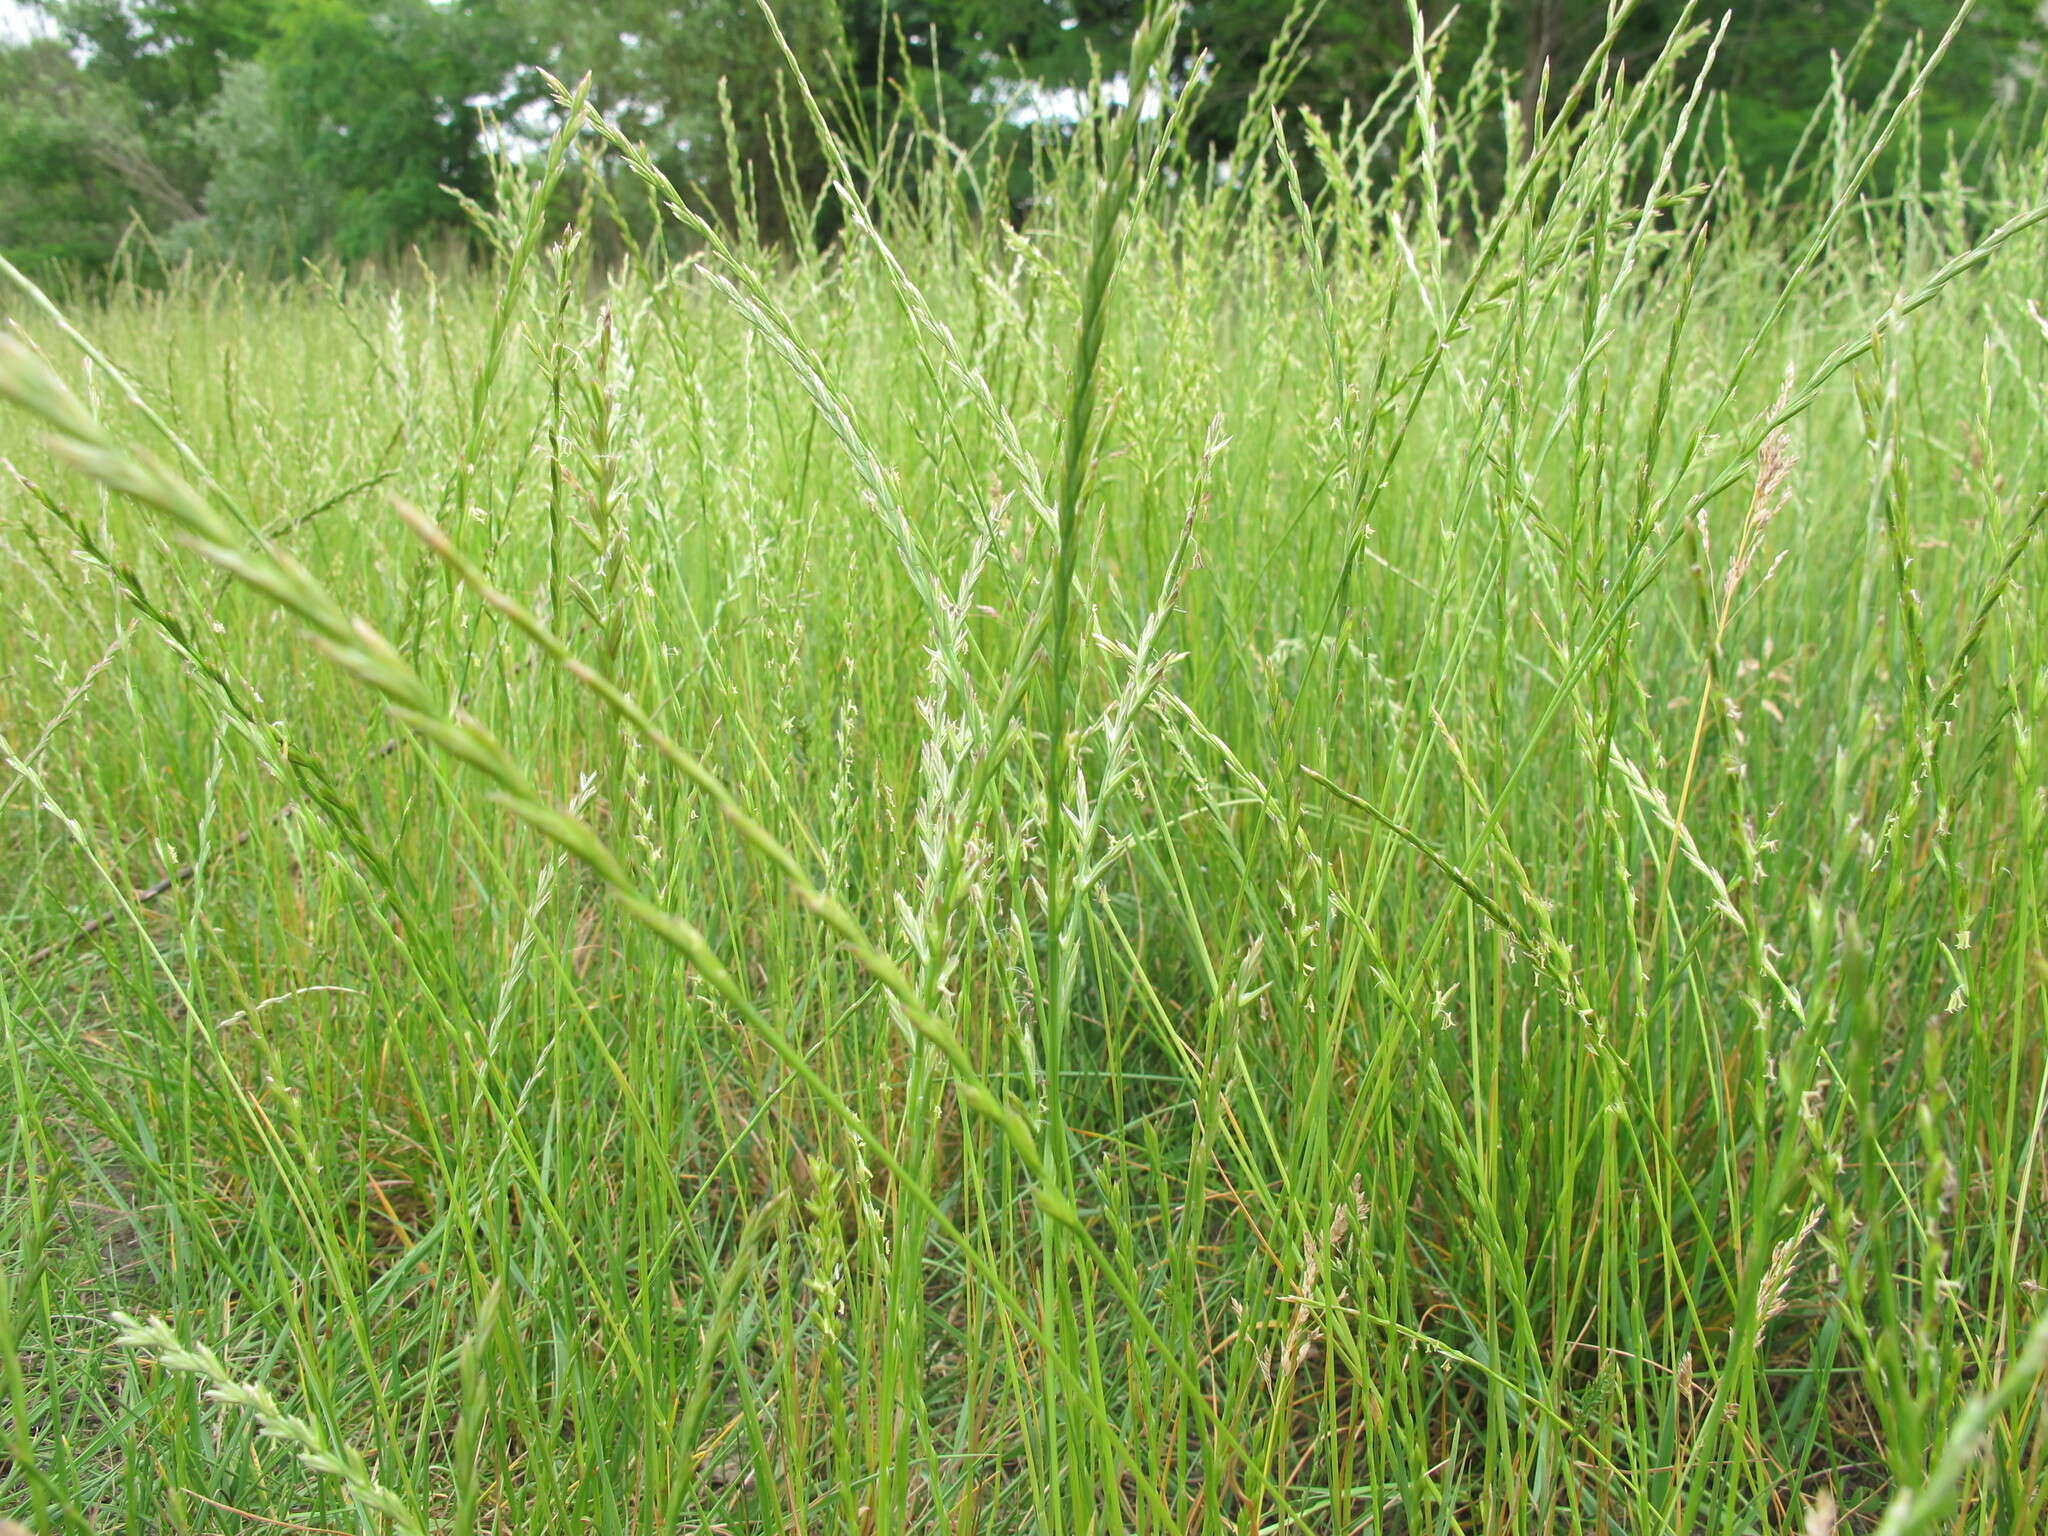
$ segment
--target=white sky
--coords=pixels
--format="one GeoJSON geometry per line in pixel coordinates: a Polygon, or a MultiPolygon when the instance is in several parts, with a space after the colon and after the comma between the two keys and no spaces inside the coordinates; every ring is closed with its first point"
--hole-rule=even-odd
{"type": "Polygon", "coordinates": [[[49,31],[47,25],[17,0],[0,0],[0,41],[11,41],[49,31]]]}

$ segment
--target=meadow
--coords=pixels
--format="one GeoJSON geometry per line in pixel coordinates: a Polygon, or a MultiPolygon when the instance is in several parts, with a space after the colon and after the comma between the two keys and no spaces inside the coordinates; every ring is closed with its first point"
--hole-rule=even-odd
{"type": "Polygon", "coordinates": [[[714,220],[570,99],[548,155],[502,166],[486,262],[256,280],[193,266],[54,299],[8,268],[0,375],[0,851],[0,1509],[42,1536],[97,1532],[1490,1532],[2039,1531],[2046,1507],[2048,925],[2048,552],[2048,150],[2024,134],[1926,143],[1916,106],[1938,39],[1825,105],[1789,175],[1746,172],[1697,84],[1711,30],[1627,74],[1596,61],[1531,116],[1502,77],[1445,78],[1426,40],[1397,92],[1343,124],[1251,117],[1227,178],[1179,152],[1184,93],[1108,100],[1034,150],[1037,197],[1017,222],[936,123],[832,144],[839,234],[817,251],[770,247],[714,220]],[[612,199],[662,202],[667,240],[619,248],[612,199]]]}

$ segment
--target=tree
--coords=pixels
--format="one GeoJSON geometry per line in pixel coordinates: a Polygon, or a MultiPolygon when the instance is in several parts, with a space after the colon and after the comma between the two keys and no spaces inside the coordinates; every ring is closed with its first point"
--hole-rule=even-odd
{"type": "Polygon", "coordinates": [[[90,76],[58,39],[38,39],[0,52],[0,248],[20,266],[45,273],[63,267],[90,274],[103,267],[134,217],[172,222],[193,213],[191,202],[150,155],[134,99],[118,87],[90,76]]]}
{"type": "MultiPolygon", "coordinates": [[[[678,185],[697,187],[725,216],[732,217],[751,194],[760,225],[770,237],[788,233],[792,214],[779,195],[779,180],[789,179],[807,194],[820,183],[822,161],[799,102],[784,93],[785,61],[755,0],[567,0],[526,0],[520,17],[534,43],[532,59],[566,81],[592,75],[592,103],[647,148],[678,185]],[[734,184],[734,165],[751,188],[734,184]],[[733,139],[722,120],[729,113],[733,139]]],[[[844,56],[838,0],[777,0],[777,22],[812,80],[831,78],[844,56]]]]}
{"type": "Polygon", "coordinates": [[[208,170],[196,136],[198,120],[219,90],[223,72],[235,62],[252,58],[274,32],[275,0],[41,0],[39,5],[88,79],[123,101],[155,164],[188,202],[195,200],[208,170]]]}
{"type": "MultiPolygon", "coordinates": [[[[21,260],[102,264],[131,219],[253,258],[331,250],[351,259],[390,249],[459,218],[449,187],[476,198],[488,191],[478,108],[516,115],[540,95],[534,64],[570,79],[591,72],[594,103],[650,148],[671,177],[769,238],[817,238],[827,231],[800,227],[823,180],[823,156],[785,78],[785,60],[755,0],[29,0],[56,27],[59,39],[0,46],[0,245],[21,260]]],[[[1003,141],[1005,88],[1025,81],[1066,88],[1120,68],[1145,0],[774,0],[779,23],[803,69],[856,143],[886,131],[906,106],[962,140],[1003,141]]],[[[1448,0],[1188,0],[1176,66],[1181,79],[1205,72],[1189,135],[1196,155],[1232,156],[1263,77],[1280,88],[1276,104],[1334,120],[1371,102],[1410,61],[1416,20],[1434,30],[1453,13],[1448,0]],[[1285,69],[1268,76],[1276,38],[1286,37],[1285,69]]],[[[1712,75],[1737,152],[1753,174],[1783,167],[1859,36],[1872,44],[1844,86],[1853,104],[1871,103],[1901,49],[1946,29],[1955,0],[1730,0],[1730,26],[1712,75]]],[[[1528,131],[1557,106],[1608,27],[1609,0],[1467,0],[1445,43],[1444,80],[1480,67],[1507,70],[1528,131]]],[[[1922,102],[1923,148],[1932,155],[1983,125],[2001,88],[2023,86],[2044,31],[2035,0],[1980,0],[1922,102]]],[[[1610,55],[1613,67],[1638,74],[1685,14],[1682,0],[1639,0],[1610,55]]]]}
{"type": "MultiPolygon", "coordinates": [[[[260,53],[276,127],[266,154],[240,159],[240,136],[218,132],[231,126],[263,131],[256,101],[231,99],[216,117],[215,161],[222,172],[266,164],[301,177],[312,196],[299,198],[297,254],[328,248],[348,260],[379,254],[460,218],[453,191],[475,199],[488,195],[488,171],[476,105],[499,103],[518,51],[516,32],[494,10],[482,5],[391,0],[367,6],[347,0],[293,0],[276,15],[276,32],[260,53]]],[[[208,213],[247,197],[247,188],[217,174],[208,213]]],[[[238,88],[253,97],[252,79],[238,88]]]]}
{"type": "MultiPolygon", "coordinates": [[[[1872,33],[1867,58],[1850,83],[1849,98],[1861,106],[1870,103],[1903,50],[1918,43],[1930,47],[1948,29],[1957,8],[1950,0],[1892,0],[1874,7],[1807,1],[1778,5],[1749,4],[1737,8],[1715,82],[1726,92],[1731,130],[1744,157],[1775,168],[1790,154],[1816,105],[1827,96],[1837,59],[1849,52],[1867,25],[1872,33]]],[[[1922,104],[1923,139],[1928,152],[1940,152],[1949,136],[1966,141],[1997,103],[1997,86],[2012,62],[2038,43],[2044,29],[2033,0],[1979,0],[1930,84],[1922,104]]]]}
{"type": "Polygon", "coordinates": [[[197,244],[258,260],[331,251],[351,260],[389,250],[463,217],[447,187],[476,198],[488,192],[477,105],[499,103],[520,50],[517,29],[487,0],[52,0],[42,6],[60,37],[0,51],[0,77],[14,85],[0,102],[1,245],[39,262],[103,263],[132,215],[168,232],[172,248],[197,244]]]}
{"type": "MultiPolygon", "coordinates": [[[[1194,148],[1230,155],[1275,40],[1294,23],[1283,104],[1333,119],[1370,102],[1411,58],[1415,22],[1406,0],[1187,0],[1178,66],[1185,78],[1198,52],[1207,52],[1208,90],[1191,128],[1194,148]]],[[[1789,157],[1809,116],[1829,93],[1833,56],[1850,50],[1868,25],[1872,30],[1871,59],[1886,66],[1918,36],[1930,43],[1950,25],[1959,0],[1955,0],[1727,0],[1731,26],[1709,83],[1724,95],[1738,149],[1753,166],[1778,166],[1789,157]]],[[[1145,9],[1143,0],[915,0],[898,7],[881,0],[845,0],[849,37],[872,40],[881,30],[876,18],[893,14],[911,34],[937,35],[942,51],[925,62],[969,78],[1014,57],[1007,71],[1054,84],[1080,83],[1097,59],[1114,72],[1145,9]]],[[[1419,1],[1421,23],[1434,31],[1456,12],[1444,76],[1452,81],[1487,58],[1512,72],[1527,127],[1532,127],[1546,73],[1553,107],[1608,30],[1608,0],[1419,1]]],[[[1932,148],[1947,134],[1967,137],[1993,106],[1996,81],[2013,78],[2012,63],[2044,36],[2036,0],[1979,0],[1922,103],[1932,148]]],[[[1638,74],[1685,17],[1684,0],[1643,0],[1627,16],[1610,58],[1616,67],[1638,74]]],[[[1867,65],[1853,84],[1851,99],[1868,102],[1886,70],[1867,65]]],[[[1718,20],[1721,4],[1698,7],[1694,19],[1718,20]]],[[[854,51],[874,57],[873,42],[854,51]]]]}

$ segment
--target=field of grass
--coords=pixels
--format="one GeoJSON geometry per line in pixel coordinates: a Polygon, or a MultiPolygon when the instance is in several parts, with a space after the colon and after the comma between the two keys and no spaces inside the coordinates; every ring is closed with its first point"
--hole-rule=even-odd
{"type": "Polygon", "coordinates": [[[2048,154],[1985,143],[1953,166],[1915,140],[1914,57],[1871,108],[1831,107],[1787,187],[1735,173],[1694,83],[1700,38],[1631,79],[1593,72],[1533,145],[1505,85],[1414,71],[1397,98],[1201,190],[1165,116],[1100,111],[1042,157],[1044,191],[1019,229],[987,218],[933,134],[837,162],[863,210],[824,255],[768,251],[673,214],[693,258],[606,262],[548,222],[599,130],[507,176],[488,268],[259,284],[191,270],[58,306],[12,283],[0,416],[0,1020],[0,1509],[41,1533],[384,1532],[2032,1532],[2044,1526],[2048,925],[2048,552],[2034,539],[2048,496],[2048,154]]]}

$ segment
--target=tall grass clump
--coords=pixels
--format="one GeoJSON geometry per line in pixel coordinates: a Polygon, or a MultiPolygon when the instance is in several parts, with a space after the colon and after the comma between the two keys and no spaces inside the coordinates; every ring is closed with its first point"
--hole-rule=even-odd
{"type": "Polygon", "coordinates": [[[1531,116],[1503,73],[1451,78],[1424,23],[1397,87],[1338,122],[1275,114],[1279,57],[1227,170],[1191,162],[1166,10],[1077,124],[1038,131],[1028,218],[991,215],[987,165],[908,113],[892,135],[842,137],[833,100],[793,73],[788,98],[825,145],[832,246],[779,250],[707,213],[567,85],[549,153],[501,173],[486,269],[260,283],[191,266],[63,310],[7,267],[0,592],[15,629],[0,664],[0,1039],[5,1069],[0,1510],[35,1530],[477,1532],[2036,1531],[2048,1472],[2047,1179],[2048,629],[2037,600],[2048,499],[2048,150],[2015,131],[1942,162],[1918,140],[1917,102],[1945,38],[1834,94],[1785,176],[1746,180],[1704,81],[1723,34],[1703,23],[1625,71],[1603,46],[1531,116]],[[660,205],[675,243],[595,263],[589,225],[626,196],[660,205]]]}

